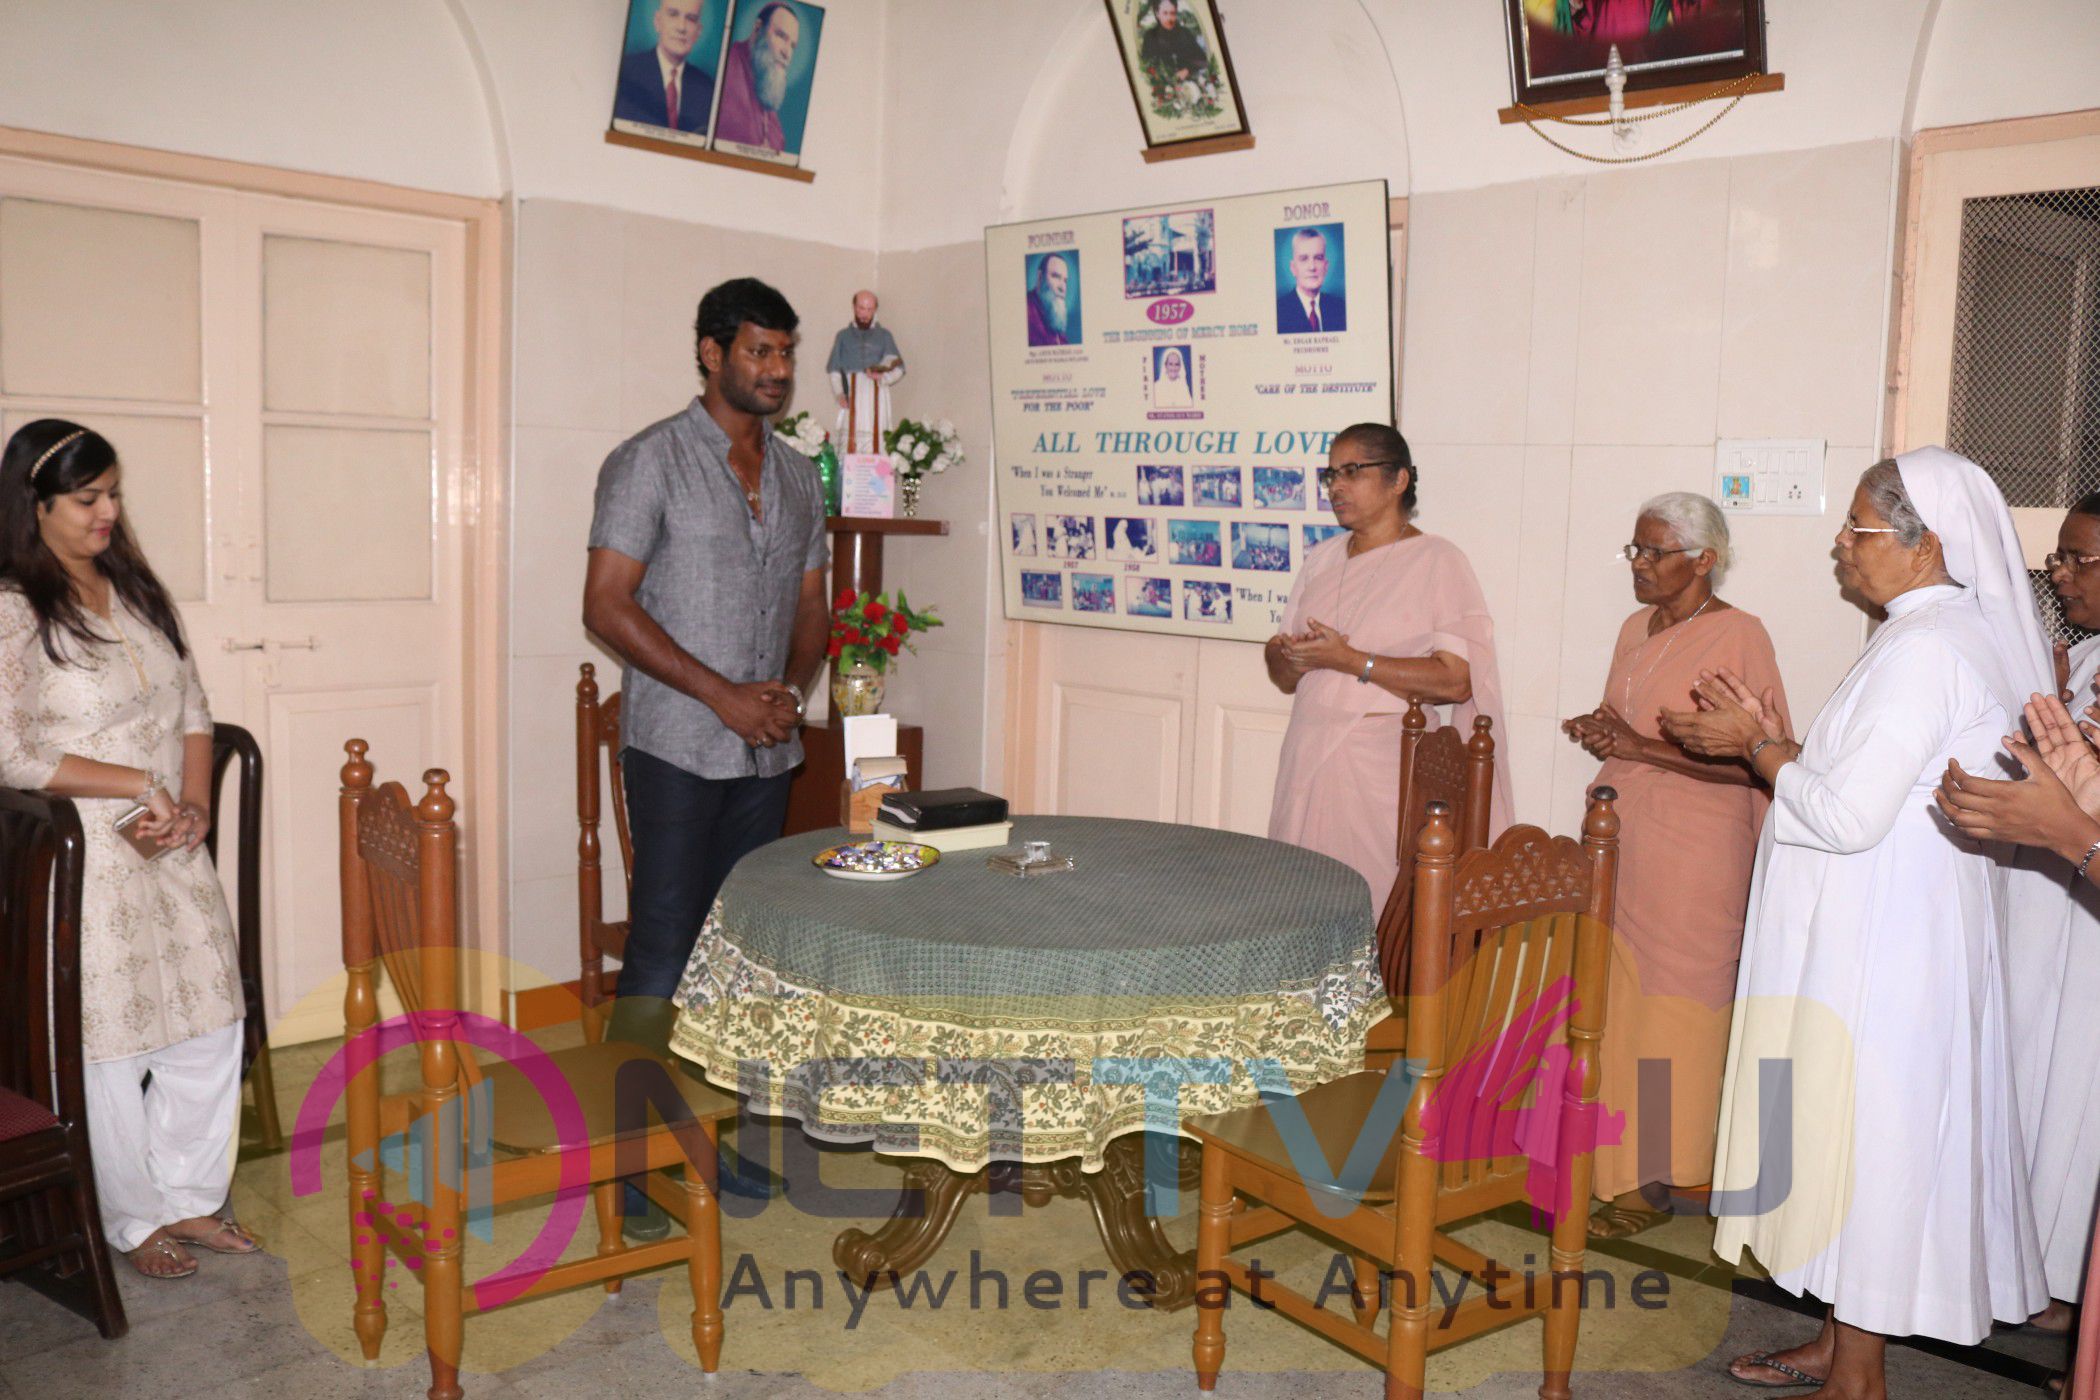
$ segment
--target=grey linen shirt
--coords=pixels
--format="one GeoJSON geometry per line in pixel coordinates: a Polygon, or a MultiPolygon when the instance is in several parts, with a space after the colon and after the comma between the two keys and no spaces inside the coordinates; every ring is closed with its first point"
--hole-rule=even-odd
{"type": "MultiPolygon", "coordinates": [[[[754,520],[728,456],[730,440],[696,398],[686,410],[647,428],[614,449],[599,472],[589,546],[614,550],[646,565],[636,600],[682,649],[733,684],[781,678],[786,667],[803,574],[829,561],[820,479],[814,465],[768,429],[761,473],[762,520],[754,520]]],[[[771,748],[753,748],[725,725],[710,707],[628,665],[622,665],[622,742],[705,779],[785,774],[804,758],[799,735],[771,748]]]]}

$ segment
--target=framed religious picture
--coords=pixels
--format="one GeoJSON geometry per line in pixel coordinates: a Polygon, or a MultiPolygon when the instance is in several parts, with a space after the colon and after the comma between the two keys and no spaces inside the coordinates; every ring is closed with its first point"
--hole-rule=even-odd
{"type": "Polygon", "coordinates": [[[1252,139],[1220,19],[1212,0],[1106,0],[1120,55],[1145,138],[1147,160],[1166,155],[1251,146],[1252,139]]]}
{"type": "Polygon", "coordinates": [[[694,146],[704,146],[709,135],[724,45],[730,0],[629,0],[611,120],[613,130],[694,146]]]}
{"type": "Polygon", "coordinates": [[[1605,73],[1611,49],[1616,46],[1626,70],[1628,90],[1730,80],[1766,72],[1764,0],[1505,0],[1513,100],[1522,106],[1606,95],[1605,73]]]}
{"type": "Polygon", "coordinates": [[[800,161],[824,16],[823,7],[800,0],[736,0],[727,27],[728,44],[723,56],[712,129],[711,150],[790,167],[800,161]]]}

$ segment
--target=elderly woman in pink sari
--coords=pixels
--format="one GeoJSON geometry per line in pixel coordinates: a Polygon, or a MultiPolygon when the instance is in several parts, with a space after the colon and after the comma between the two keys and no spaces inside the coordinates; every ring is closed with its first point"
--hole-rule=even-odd
{"type": "Polygon", "coordinates": [[[1620,629],[1600,705],[1562,725],[1568,736],[1604,762],[1595,781],[1618,791],[1622,834],[1599,1098],[1627,1118],[1618,1142],[1597,1147],[1592,1191],[1606,1204],[1589,1223],[1593,1238],[1620,1238],[1650,1227],[1669,1215],[1670,1187],[1704,1186],[1711,1178],[1718,1107],[1751,875],[1769,794],[1746,762],[1693,756],[1662,733],[1660,711],[1688,709],[1702,673],[1726,669],[1741,678],[1781,716],[1788,714],[1773,646],[1760,620],[1724,601],[1715,591],[1732,558],[1727,523],[1710,499],[1693,493],[1668,493],[1643,503],[1626,550],[1637,608],[1620,629]],[[1652,1103],[1666,1112],[1644,1122],[1641,1109],[1652,1103]]]}
{"type": "MultiPolygon", "coordinates": [[[[1270,681],[1295,698],[1279,764],[1268,835],[1336,857],[1364,875],[1374,907],[1383,902],[1398,873],[1398,790],[1402,718],[1409,698],[1451,707],[1450,722],[1468,727],[1476,714],[1490,717],[1497,742],[1506,743],[1492,622],[1473,570],[1456,546],[1411,524],[1419,479],[1404,437],[1388,425],[1363,422],[1337,435],[1321,474],[1342,532],[1308,551],[1280,630],[1265,646],[1270,681]]],[[[1497,832],[1510,821],[1506,762],[1498,761],[1490,831],[1497,832]]]]}

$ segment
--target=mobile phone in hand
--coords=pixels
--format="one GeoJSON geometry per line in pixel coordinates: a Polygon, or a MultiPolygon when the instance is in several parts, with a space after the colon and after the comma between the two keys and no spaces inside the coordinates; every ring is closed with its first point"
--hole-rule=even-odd
{"type": "Polygon", "coordinates": [[[174,847],[161,845],[158,840],[141,832],[139,823],[150,814],[151,808],[140,801],[117,818],[113,828],[142,858],[151,861],[165,854],[174,847]]]}

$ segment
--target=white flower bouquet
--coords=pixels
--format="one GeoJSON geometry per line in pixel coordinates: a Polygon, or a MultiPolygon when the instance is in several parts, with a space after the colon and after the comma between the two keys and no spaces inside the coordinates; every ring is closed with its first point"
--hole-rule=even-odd
{"type": "Polygon", "coordinates": [[[814,459],[830,439],[829,432],[820,425],[809,410],[801,410],[778,421],[774,430],[792,447],[806,456],[814,459]]]}
{"type": "Polygon", "coordinates": [[[959,443],[959,435],[951,421],[943,419],[931,424],[909,419],[901,419],[884,435],[883,444],[892,466],[899,476],[913,479],[947,470],[962,463],[964,459],[959,443]]]}

